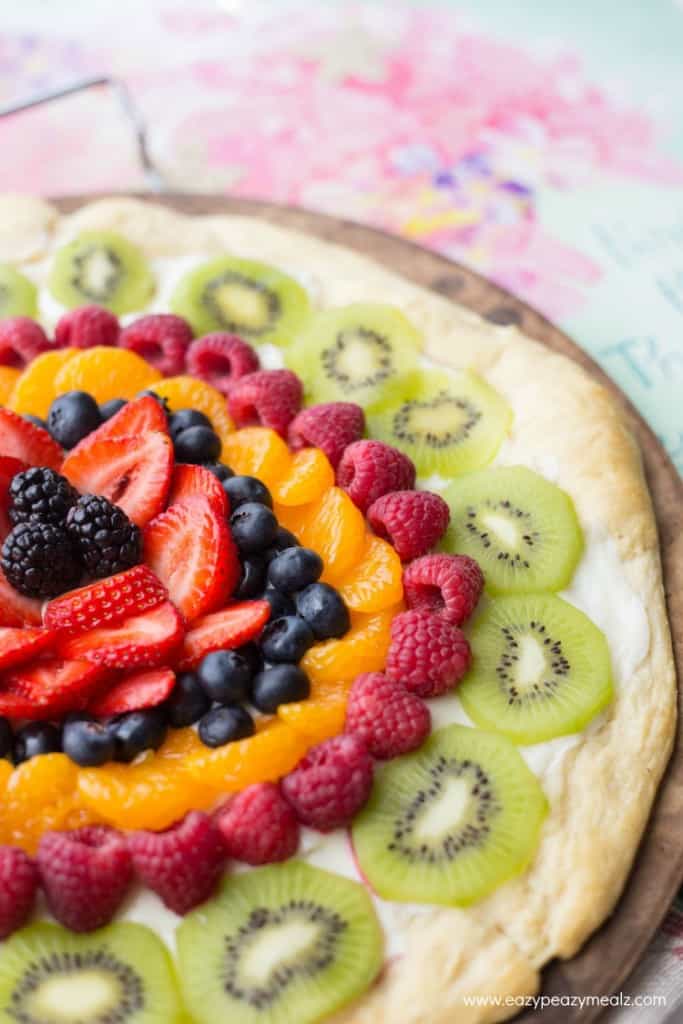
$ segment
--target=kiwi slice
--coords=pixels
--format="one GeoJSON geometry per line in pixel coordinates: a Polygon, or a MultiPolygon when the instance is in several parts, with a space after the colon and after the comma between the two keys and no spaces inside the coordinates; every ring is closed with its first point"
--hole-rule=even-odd
{"type": "Polygon", "coordinates": [[[561,590],[570,583],[583,550],[583,536],[572,500],[564,491],[526,467],[511,466],[485,469],[453,481],[443,493],[451,508],[451,522],[444,544],[447,549],[470,555],[479,562],[484,572],[488,591],[495,594],[561,590]]]}
{"type": "Polygon", "coordinates": [[[130,923],[116,923],[86,935],[78,935],[54,924],[38,923],[20,931],[0,946],[0,1024],[181,1024],[184,1018],[169,955],[154,934],[146,927],[130,923]]]}
{"type": "Polygon", "coordinates": [[[348,400],[364,406],[379,399],[389,384],[415,368],[422,346],[422,336],[404,315],[394,307],[369,304],[355,304],[343,307],[329,309],[317,315],[298,344],[286,353],[287,365],[301,376],[308,396],[316,401],[348,400]]]}
{"type": "Polygon", "coordinates": [[[34,284],[26,277],[9,264],[0,264],[0,318],[23,315],[34,318],[37,314],[37,290],[34,284]]]}
{"type": "Polygon", "coordinates": [[[83,233],[57,251],[49,277],[49,288],[56,300],[68,308],[90,303],[99,304],[119,315],[140,310],[146,306],[153,294],[155,285],[153,276],[141,251],[127,239],[113,232],[103,231],[91,231],[83,233]]]}
{"type": "Polygon", "coordinates": [[[267,343],[285,344],[296,337],[309,316],[310,303],[307,293],[297,282],[274,267],[259,262],[227,256],[223,256],[195,268],[181,279],[171,298],[170,307],[173,312],[186,318],[198,336],[215,331],[226,331],[237,334],[255,343],[267,343]]]}
{"type": "Polygon", "coordinates": [[[410,455],[421,475],[437,473],[449,476],[464,473],[485,465],[493,459],[511,423],[512,413],[506,402],[481,378],[469,370],[453,375],[431,371],[415,373],[392,385],[379,402],[369,410],[368,421],[370,435],[395,445],[410,455]]]}
{"type": "Polygon", "coordinates": [[[543,790],[515,747],[505,738],[458,724],[435,731],[419,750],[378,768],[371,798],[352,826],[352,838],[360,866],[377,893],[387,900],[466,906],[483,898],[504,881],[524,870],[534,856],[547,806],[543,790]]]}
{"type": "Polygon", "coordinates": [[[532,744],[579,731],[611,701],[613,692],[609,650],[604,635],[585,614],[553,594],[507,596],[494,599],[476,620],[470,635],[474,664],[457,692],[467,713],[477,725],[503,734],[516,743],[532,744]]]}
{"type": "Polygon", "coordinates": [[[296,860],[228,878],[216,898],[187,916],[176,931],[181,979],[188,1009],[198,1024],[217,1024],[218,1020],[246,1024],[307,1024],[324,1019],[370,986],[383,963],[383,936],[370,898],[363,886],[296,860]]]}

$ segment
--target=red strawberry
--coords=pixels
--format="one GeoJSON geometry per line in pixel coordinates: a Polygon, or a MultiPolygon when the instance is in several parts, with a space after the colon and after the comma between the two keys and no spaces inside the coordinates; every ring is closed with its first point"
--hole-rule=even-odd
{"type": "Polygon", "coordinates": [[[96,346],[115,346],[119,333],[119,323],[117,317],[108,310],[96,305],[86,305],[69,311],[62,315],[55,328],[55,343],[57,347],[72,347],[84,349],[96,346]]]}
{"type": "Polygon", "coordinates": [[[5,939],[24,924],[31,915],[39,882],[39,874],[35,864],[24,851],[16,847],[2,846],[0,850],[0,940],[5,939]]]}
{"type": "Polygon", "coordinates": [[[48,603],[45,608],[44,619],[46,626],[74,634],[85,632],[105,625],[112,626],[132,616],[142,614],[169,599],[166,589],[156,575],[146,565],[139,565],[123,572],[103,579],[61,595],[48,603]]]}
{"type": "Polygon", "coordinates": [[[35,655],[45,650],[51,646],[55,638],[54,630],[35,628],[10,628],[0,627],[0,669],[5,669],[29,660],[35,655]]]}
{"type": "Polygon", "coordinates": [[[260,365],[258,356],[252,347],[237,335],[220,332],[214,332],[193,341],[186,352],[186,369],[188,373],[209,383],[227,396],[236,381],[242,377],[259,369],[260,365]]]}
{"type": "Polygon", "coordinates": [[[174,471],[168,502],[169,506],[173,505],[184,504],[188,498],[199,496],[206,497],[218,515],[227,519],[230,510],[227,495],[216,476],[202,465],[177,464],[174,471]]]}
{"type": "Polygon", "coordinates": [[[0,365],[22,369],[36,356],[51,348],[50,344],[44,331],[40,325],[28,317],[23,316],[7,317],[0,321],[0,365]]]}
{"type": "Polygon", "coordinates": [[[136,435],[103,439],[74,450],[65,459],[60,472],[82,493],[94,493],[105,497],[124,510],[135,524],[142,527],[163,509],[169,488],[173,466],[173,448],[168,435],[156,431],[136,435]]]}
{"type": "Polygon", "coordinates": [[[0,569],[0,626],[20,626],[25,623],[31,625],[40,625],[42,621],[42,602],[38,600],[29,598],[22,595],[13,588],[7,580],[1,567],[0,569]]]}
{"type": "Polygon", "coordinates": [[[175,674],[170,668],[157,668],[127,675],[90,704],[88,710],[94,716],[103,718],[123,713],[157,706],[169,697],[175,685],[175,674]]]}
{"type": "Polygon", "coordinates": [[[224,517],[216,512],[207,497],[195,496],[181,504],[173,505],[154,519],[147,527],[144,534],[144,559],[166,586],[170,597],[188,622],[223,605],[234,590],[241,572],[238,554],[224,517]]]}
{"type": "Polygon", "coordinates": [[[118,626],[97,628],[75,637],[65,637],[58,646],[63,657],[81,659],[103,667],[129,669],[140,667],[155,667],[166,663],[181,642],[184,630],[182,618],[175,607],[169,600],[148,612],[125,619],[118,626]]]}
{"type": "Polygon", "coordinates": [[[208,652],[222,649],[231,649],[239,647],[255,637],[261,630],[270,616],[270,606],[267,601],[257,600],[239,603],[196,620],[185,635],[180,663],[180,669],[194,668],[208,652]]]}
{"type": "Polygon", "coordinates": [[[145,395],[126,403],[116,414],[87,436],[71,451],[70,457],[87,449],[92,445],[106,438],[117,438],[127,436],[138,437],[153,431],[167,433],[167,417],[159,402],[149,395],[145,395]]]}
{"type": "Polygon", "coordinates": [[[285,436],[289,425],[301,407],[303,392],[301,381],[296,374],[289,370],[259,370],[240,378],[232,387],[228,399],[228,408],[231,416],[239,428],[254,425],[270,428],[285,436]]]}
{"type": "Polygon", "coordinates": [[[62,450],[46,430],[34,424],[8,409],[0,408],[0,455],[10,456],[32,466],[44,466],[58,471],[62,461],[62,450]]]}
{"type": "Polygon", "coordinates": [[[183,373],[186,353],[193,336],[192,331],[187,321],[176,315],[160,313],[142,316],[122,330],[118,339],[118,345],[136,353],[158,369],[165,376],[174,376],[183,373]]]}
{"type": "Polygon", "coordinates": [[[362,438],[365,427],[365,416],[362,408],[354,403],[346,402],[332,402],[307,407],[299,412],[290,425],[288,432],[288,441],[293,451],[306,447],[317,447],[324,451],[333,467],[336,468],[345,450],[350,444],[362,438]]]}
{"type": "Polygon", "coordinates": [[[12,524],[9,515],[10,500],[9,495],[9,486],[14,476],[27,468],[26,464],[15,458],[8,456],[0,456],[0,545],[12,528],[12,524]]]}
{"type": "Polygon", "coordinates": [[[20,666],[0,676],[0,712],[8,717],[29,717],[33,719],[42,719],[57,717],[70,711],[82,710],[106,676],[106,672],[99,666],[80,660],[68,660],[49,656],[26,666],[20,666]],[[29,702],[29,714],[22,713],[22,701],[29,702]],[[3,702],[2,698],[10,698],[3,702]]]}

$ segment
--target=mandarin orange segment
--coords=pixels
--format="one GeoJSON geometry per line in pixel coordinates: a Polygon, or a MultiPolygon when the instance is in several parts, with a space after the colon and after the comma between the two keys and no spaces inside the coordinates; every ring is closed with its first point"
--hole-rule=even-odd
{"type": "Polygon", "coordinates": [[[30,413],[46,419],[52,400],[57,396],[56,379],[62,368],[73,358],[78,355],[80,350],[75,348],[65,348],[52,351],[47,351],[37,356],[21,374],[16,384],[9,403],[9,408],[19,413],[30,413]]]}
{"type": "Polygon", "coordinates": [[[190,755],[184,760],[184,768],[192,777],[224,793],[235,792],[255,782],[274,781],[288,773],[299,761],[310,744],[309,740],[279,718],[266,720],[253,737],[230,743],[223,747],[212,750],[205,748],[203,752],[190,755]]]}
{"type": "Polygon", "coordinates": [[[319,500],[325,492],[334,485],[335,476],[331,465],[324,452],[316,448],[306,448],[294,454],[287,473],[277,482],[273,490],[274,501],[285,506],[300,506],[319,500]]]}
{"type": "Polygon", "coordinates": [[[234,424],[228,412],[225,397],[215,388],[202,380],[186,375],[167,378],[154,385],[154,392],[167,399],[172,413],[184,408],[192,408],[204,413],[212,423],[213,428],[220,438],[223,446],[220,460],[227,463],[226,448],[227,442],[234,432],[234,424]]]}
{"type": "Polygon", "coordinates": [[[334,585],[359,561],[365,544],[366,535],[365,522],[362,514],[344,491],[336,487],[330,487],[319,501],[285,511],[286,506],[276,505],[275,512],[279,522],[294,533],[302,545],[309,547],[318,552],[324,563],[322,580],[334,585]]]}
{"type": "Polygon", "coordinates": [[[246,427],[235,432],[228,438],[224,446],[223,460],[239,475],[250,475],[256,477],[272,490],[283,475],[288,473],[291,460],[290,452],[285,442],[275,431],[261,427],[246,427]]]}
{"type": "Polygon", "coordinates": [[[0,808],[0,842],[18,845],[32,853],[36,851],[41,836],[47,829],[62,829],[71,827],[74,820],[80,825],[95,819],[87,813],[77,791],[78,768],[64,754],[47,754],[32,759],[18,766],[9,778],[0,808]]]}
{"type": "Polygon", "coordinates": [[[2,801],[8,784],[13,772],[13,767],[8,760],[2,759],[0,762],[0,809],[2,806],[2,801]]]}
{"type": "Polygon", "coordinates": [[[352,682],[348,681],[312,682],[310,697],[305,701],[281,704],[277,712],[279,718],[316,744],[343,731],[345,723],[347,699],[352,682]]]}
{"type": "Polygon", "coordinates": [[[313,683],[322,684],[343,680],[353,680],[359,673],[381,671],[384,667],[390,641],[390,627],[393,616],[403,609],[401,603],[391,608],[373,614],[351,613],[351,630],[342,639],[326,641],[311,648],[302,659],[301,666],[308,674],[313,683]]]}
{"type": "Polygon", "coordinates": [[[0,366],[0,406],[5,406],[14,408],[10,403],[16,384],[21,375],[21,370],[7,366],[0,366]]]}
{"type": "Polygon", "coordinates": [[[339,582],[338,587],[340,593],[350,610],[369,613],[381,611],[398,603],[403,598],[402,563],[394,548],[386,541],[373,535],[368,535],[361,559],[339,582]]]}
{"type": "Polygon", "coordinates": [[[54,384],[56,395],[73,390],[82,390],[90,393],[99,404],[115,398],[129,399],[161,380],[161,374],[137,354],[129,350],[103,346],[95,346],[80,352],[68,361],[57,373],[54,384]]]}

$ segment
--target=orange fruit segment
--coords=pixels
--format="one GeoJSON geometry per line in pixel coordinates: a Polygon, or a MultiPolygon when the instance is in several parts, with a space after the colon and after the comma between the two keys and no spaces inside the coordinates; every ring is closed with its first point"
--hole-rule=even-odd
{"type": "Polygon", "coordinates": [[[393,618],[403,607],[399,604],[391,608],[372,614],[352,613],[350,630],[342,639],[326,641],[311,648],[302,659],[301,666],[314,684],[327,684],[342,680],[352,680],[359,674],[364,672],[381,671],[384,667],[390,641],[390,626],[393,618]]]}
{"type": "Polygon", "coordinates": [[[309,547],[318,552],[325,564],[321,579],[334,585],[359,561],[365,545],[366,531],[363,515],[344,491],[336,487],[331,487],[325,492],[320,500],[304,506],[292,508],[276,504],[275,513],[280,523],[293,532],[302,545],[309,547]]]}
{"type": "Polygon", "coordinates": [[[191,777],[224,793],[236,792],[253,783],[264,781],[275,781],[293,769],[311,743],[287,723],[277,718],[262,720],[263,724],[257,723],[257,732],[252,737],[230,743],[223,747],[212,750],[204,748],[202,752],[188,755],[184,761],[184,767],[191,777]]]}
{"type": "Polygon", "coordinates": [[[164,379],[154,385],[154,392],[167,399],[172,413],[184,408],[192,408],[204,413],[209,419],[222,442],[221,460],[227,463],[226,444],[234,431],[234,424],[228,412],[225,397],[217,389],[205,382],[187,375],[181,375],[164,379]]]}
{"type": "Polygon", "coordinates": [[[272,490],[283,475],[288,473],[291,460],[290,452],[285,442],[275,431],[261,427],[247,427],[234,432],[225,442],[223,460],[239,475],[250,475],[256,477],[272,490]]]}
{"type": "Polygon", "coordinates": [[[46,419],[51,403],[57,394],[55,385],[57,376],[63,367],[81,351],[75,348],[64,348],[45,352],[35,358],[21,374],[16,384],[9,403],[9,408],[19,413],[30,413],[46,419]]]}
{"type": "Polygon", "coordinates": [[[77,355],[67,361],[58,372],[54,381],[55,393],[60,394],[73,390],[82,390],[90,393],[99,404],[117,398],[129,399],[161,380],[161,374],[137,354],[129,350],[103,346],[95,346],[89,349],[80,351],[77,355]]]}
{"type": "Polygon", "coordinates": [[[21,375],[21,370],[7,366],[0,366],[0,406],[6,406],[12,408],[10,401],[17,382],[21,375]]]}
{"type": "Polygon", "coordinates": [[[348,681],[316,682],[312,684],[310,697],[305,701],[281,704],[277,712],[279,718],[306,737],[314,744],[341,733],[344,729],[348,694],[352,683],[348,681]]]}
{"type": "Polygon", "coordinates": [[[316,448],[306,448],[294,454],[287,472],[276,484],[272,493],[274,501],[285,506],[300,506],[319,500],[325,492],[334,485],[335,477],[334,472],[324,452],[316,448]]]}
{"type": "Polygon", "coordinates": [[[340,581],[338,588],[340,593],[350,610],[369,613],[381,611],[398,603],[403,598],[402,563],[394,548],[386,541],[373,535],[367,535],[366,544],[360,560],[340,581]]]}

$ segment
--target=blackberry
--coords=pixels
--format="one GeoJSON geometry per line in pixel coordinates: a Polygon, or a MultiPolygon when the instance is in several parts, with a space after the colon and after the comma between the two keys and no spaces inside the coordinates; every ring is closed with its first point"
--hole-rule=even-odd
{"type": "Polygon", "coordinates": [[[103,497],[86,494],[79,498],[67,515],[66,529],[88,573],[97,578],[109,576],[124,571],[139,563],[141,559],[141,534],[139,528],[131,522],[123,510],[103,497]]]}
{"type": "Polygon", "coordinates": [[[3,545],[0,563],[8,581],[14,589],[29,597],[52,597],[74,587],[81,577],[82,569],[68,534],[63,526],[36,520],[25,523],[20,523],[10,531],[3,545]]]}
{"type": "Polygon", "coordinates": [[[68,510],[78,500],[78,493],[65,478],[52,469],[41,467],[33,467],[16,474],[10,483],[9,492],[11,504],[9,514],[10,520],[14,525],[32,520],[39,519],[44,522],[61,523],[65,520],[68,510]]]}

